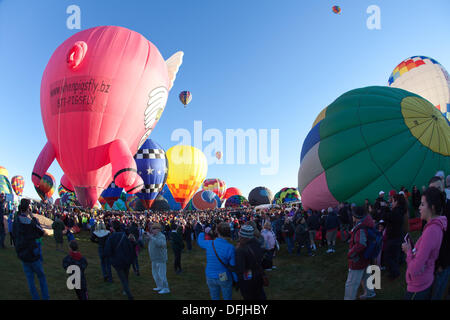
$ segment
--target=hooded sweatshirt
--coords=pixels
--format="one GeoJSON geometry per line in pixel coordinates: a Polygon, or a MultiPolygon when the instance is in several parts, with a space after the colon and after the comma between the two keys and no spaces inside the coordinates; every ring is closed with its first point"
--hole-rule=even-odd
{"type": "Polygon", "coordinates": [[[447,218],[444,216],[440,216],[430,220],[426,225],[421,236],[415,246],[415,250],[414,254],[412,249],[408,251],[406,260],[407,262],[406,279],[408,292],[420,292],[426,290],[432,285],[434,278],[435,262],[439,255],[439,252],[443,236],[443,234],[447,227],[447,218]]]}

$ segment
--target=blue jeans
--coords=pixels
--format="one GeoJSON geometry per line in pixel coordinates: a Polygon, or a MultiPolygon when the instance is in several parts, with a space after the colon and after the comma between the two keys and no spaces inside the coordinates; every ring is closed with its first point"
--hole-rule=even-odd
{"type": "Polygon", "coordinates": [[[423,291],[415,293],[407,291],[405,295],[405,300],[430,300],[432,295],[432,287],[434,286],[431,286],[427,289],[426,289],[423,291]]]}
{"type": "MultiPolygon", "coordinates": [[[[226,281],[221,281],[218,279],[207,278],[207,285],[208,285],[212,301],[213,300],[220,300],[220,292],[222,292],[223,300],[231,300],[232,296],[232,280],[231,278],[226,281]]],[[[227,276],[230,277],[230,275],[227,276]]]]}
{"type": "Polygon", "coordinates": [[[133,297],[130,291],[129,286],[129,282],[128,280],[130,265],[129,265],[125,267],[118,267],[114,266],[122,285],[124,291],[128,297],[129,300],[133,300],[133,297]]]}
{"type": "Polygon", "coordinates": [[[31,295],[33,300],[40,300],[40,297],[35,285],[34,279],[35,272],[39,280],[43,300],[49,300],[49,296],[46,278],[44,273],[42,264],[40,260],[30,263],[22,262],[24,271],[27,279],[31,295]]]}
{"type": "Polygon", "coordinates": [[[450,275],[450,266],[439,273],[436,273],[434,282],[433,287],[432,300],[443,300],[444,298],[444,294],[450,275]]]}
{"type": "Polygon", "coordinates": [[[100,259],[101,266],[103,277],[105,278],[109,281],[113,281],[112,280],[111,264],[109,258],[110,257],[104,256],[104,248],[100,247],[98,248],[98,252],[100,259]]]}
{"type": "Polygon", "coordinates": [[[292,254],[294,249],[294,241],[292,237],[288,236],[286,236],[285,241],[286,239],[287,247],[289,254],[292,254]]]}

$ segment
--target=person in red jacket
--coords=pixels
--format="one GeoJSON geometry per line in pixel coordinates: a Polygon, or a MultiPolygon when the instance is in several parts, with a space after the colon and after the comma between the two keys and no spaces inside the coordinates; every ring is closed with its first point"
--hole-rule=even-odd
{"type": "Polygon", "coordinates": [[[355,300],[357,295],[358,289],[361,283],[363,284],[364,294],[360,296],[360,299],[365,299],[375,297],[375,293],[373,289],[367,288],[367,279],[369,275],[367,274],[366,269],[369,265],[370,261],[364,258],[364,251],[366,250],[368,238],[368,233],[367,228],[374,228],[374,222],[371,216],[365,212],[364,207],[356,207],[353,213],[353,217],[354,227],[351,231],[351,236],[349,244],[348,261],[349,271],[347,280],[345,286],[345,293],[344,300],[355,300]]]}

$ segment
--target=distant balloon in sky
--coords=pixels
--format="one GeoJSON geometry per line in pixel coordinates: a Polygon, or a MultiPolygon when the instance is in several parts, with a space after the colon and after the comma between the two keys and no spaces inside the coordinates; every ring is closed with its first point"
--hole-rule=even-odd
{"type": "Polygon", "coordinates": [[[216,157],[219,161],[222,157],[222,152],[218,151],[216,153],[216,157]]]}
{"type": "Polygon", "coordinates": [[[191,146],[181,145],[177,145],[167,150],[166,155],[169,165],[169,171],[166,183],[172,194],[176,202],[180,203],[182,209],[186,206],[189,201],[202,184],[206,177],[208,166],[206,157],[203,152],[198,149],[191,146]]]}
{"type": "Polygon", "coordinates": [[[423,56],[413,56],[403,61],[397,65],[389,78],[388,82],[389,86],[406,90],[419,95],[431,102],[437,108],[450,120],[450,76],[444,67],[435,60],[431,58],[423,56]]]}
{"type": "Polygon", "coordinates": [[[187,103],[188,105],[192,99],[192,95],[191,94],[189,91],[183,91],[179,94],[179,98],[180,100],[186,108],[187,103]]]}
{"type": "Polygon", "coordinates": [[[166,182],[168,173],[168,161],[165,155],[164,149],[157,143],[149,138],[148,138],[140,148],[135,156],[134,156],[137,166],[138,173],[144,182],[144,187],[136,194],[142,202],[146,209],[150,209],[153,202],[162,189],[166,182]]]}
{"type": "Polygon", "coordinates": [[[18,196],[22,196],[23,191],[25,182],[24,178],[22,176],[18,175],[19,176],[14,176],[11,180],[11,185],[13,190],[16,194],[18,196]]]}
{"type": "Polygon", "coordinates": [[[114,26],[100,26],[78,32],[65,41],[55,50],[44,71],[41,83],[41,114],[47,138],[47,143],[41,152],[34,167],[32,177],[33,184],[38,188],[40,180],[55,158],[75,190],[77,197],[83,206],[92,208],[103,191],[112,182],[129,193],[137,193],[144,184],[138,173],[133,156],[147,139],[159,120],[165,107],[168,95],[182,61],[183,53],[177,52],[165,62],[155,45],[138,33],[122,27],[114,26]]]}
{"type": "Polygon", "coordinates": [[[414,184],[419,189],[428,185],[428,181],[440,170],[450,174],[450,126],[444,116],[428,101],[413,93],[397,88],[375,86],[352,90],[342,95],[320,113],[313,127],[304,141],[301,153],[298,182],[303,208],[319,210],[337,206],[341,201],[363,206],[365,199],[375,200],[380,191],[399,190],[402,186],[411,191],[414,184]]]}
{"type": "Polygon", "coordinates": [[[336,6],[336,5],[332,7],[332,11],[336,14],[340,14],[341,13],[341,9],[340,6],[336,6]]]}

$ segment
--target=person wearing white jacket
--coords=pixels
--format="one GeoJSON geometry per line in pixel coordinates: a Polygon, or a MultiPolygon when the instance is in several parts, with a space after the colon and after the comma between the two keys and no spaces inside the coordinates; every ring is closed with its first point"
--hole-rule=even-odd
{"type": "Polygon", "coordinates": [[[165,294],[170,293],[167,278],[166,272],[167,268],[167,245],[165,236],[161,232],[161,225],[155,222],[152,226],[151,234],[148,235],[149,242],[148,247],[149,254],[152,265],[152,274],[156,284],[156,288],[152,289],[155,291],[158,291],[159,294],[165,294]]]}

